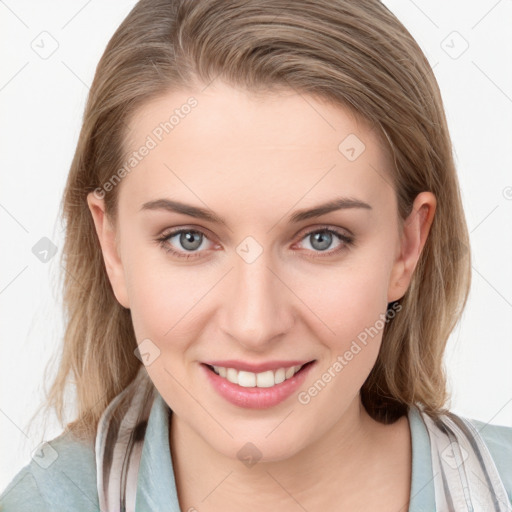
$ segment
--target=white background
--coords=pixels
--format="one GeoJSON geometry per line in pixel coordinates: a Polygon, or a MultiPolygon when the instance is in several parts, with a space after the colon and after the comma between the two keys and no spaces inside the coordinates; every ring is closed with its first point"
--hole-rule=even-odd
{"type": "MultiPolygon", "coordinates": [[[[2,339],[0,363],[0,491],[27,462],[38,441],[36,434],[27,435],[26,423],[43,397],[43,369],[58,347],[63,329],[57,278],[61,270],[58,261],[62,244],[62,228],[57,217],[65,180],[76,144],[87,93],[97,64],[110,37],[135,2],[118,0],[114,5],[96,0],[31,2],[7,0],[0,2],[0,46],[1,168],[0,217],[3,244],[0,253],[0,326],[2,339]],[[44,236],[54,241],[59,253],[46,264],[32,254],[32,247],[44,236]],[[46,49],[58,44],[56,51],[45,60],[32,49],[44,36],[46,49]]],[[[446,356],[454,412],[483,421],[512,426],[512,65],[512,0],[446,1],[436,0],[386,0],[386,4],[412,33],[426,54],[440,84],[454,146],[463,199],[470,232],[473,261],[473,282],[469,302],[463,317],[452,334],[446,356]],[[452,58],[464,48],[463,37],[470,46],[457,58],[452,58]]],[[[49,430],[47,439],[57,436],[61,430],[54,424],[49,430]]]]}

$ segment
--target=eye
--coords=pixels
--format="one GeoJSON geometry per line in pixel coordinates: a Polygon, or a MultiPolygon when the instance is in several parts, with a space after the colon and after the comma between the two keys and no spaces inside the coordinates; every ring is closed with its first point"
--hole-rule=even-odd
{"type": "Polygon", "coordinates": [[[198,256],[199,249],[205,249],[204,244],[205,240],[209,240],[203,232],[198,230],[187,228],[183,228],[171,232],[167,232],[157,239],[157,241],[165,251],[179,257],[187,259],[198,256]]]}
{"type": "Polygon", "coordinates": [[[308,250],[311,250],[316,253],[313,257],[322,256],[330,256],[338,253],[350,246],[353,245],[354,241],[353,237],[347,235],[342,232],[332,228],[326,227],[307,232],[301,239],[308,242],[310,247],[307,247],[308,250]],[[338,238],[338,245],[333,250],[328,250],[336,240],[338,238]]]}

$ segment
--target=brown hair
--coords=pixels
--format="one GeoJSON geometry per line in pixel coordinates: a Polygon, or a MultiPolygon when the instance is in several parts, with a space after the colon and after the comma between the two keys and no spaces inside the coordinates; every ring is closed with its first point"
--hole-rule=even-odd
{"type": "MultiPolygon", "coordinates": [[[[66,426],[88,436],[93,434],[100,416],[110,400],[132,381],[142,362],[133,354],[137,345],[129,312],[116,301],[106,272],[98,239],[86,199],[88,193],[105,184],[122,165],[127,122],[147,101],[175,89],[184,89],[219,78],[234,86],[255,92],[283,88],[313,95],[347,108],[377,128],[394,164],[392,175],[401,220],[407,218],[417,193],[430,190],[437,198],[436,214],[409,288],[399,302],[402,310],[385,326],[379,357],[361,391],[362,401],[372,417],[383,422],[393,422],[412,404],[420,404],[431,416],[441,413],[448,397],[442,359],[446,342],[466,304],[471,278],[469,239],[440,91],[429,63],[410,33],[385,6],[376,0],[351,1],[347,0],[140,0],[118,28],[100,60],[88,98],[77,148],[71,166],[62,204],[67,233],[63,253],[66,326],[58,372],[46,399],[45,408],[54,408],[60,423],[64,423],[64,393],[71,377],[76,389],[77,417],[66,426]]],[[[105,194],[107,214],[115,219],[118,186],[105,194]]]]}

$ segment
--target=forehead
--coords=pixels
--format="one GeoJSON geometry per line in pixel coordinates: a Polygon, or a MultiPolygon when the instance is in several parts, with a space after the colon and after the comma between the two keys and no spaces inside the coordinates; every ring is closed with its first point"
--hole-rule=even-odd
{"type": "Polygon", "coordinates": [[[271,213],[268,209],[272,204],[290,208],[299,201],[302,208],[336,196],[351,196],[372,204],[392,200],[394,194],[391,185],[389,156],[375,130],[367,122],[356,117],[347,109],[291,90],[257,95],[219,82],[202,90],[170,92],[142,106],[131,118],[125,144],[127,175],[123,180],[120,204],[129,197],[133,206],[162,197],[189,199],[196,204],[202,199],[212,207],[209,201],[226,210],[231,204],[243,211],[259,208],[258,214],[271,213]]]}

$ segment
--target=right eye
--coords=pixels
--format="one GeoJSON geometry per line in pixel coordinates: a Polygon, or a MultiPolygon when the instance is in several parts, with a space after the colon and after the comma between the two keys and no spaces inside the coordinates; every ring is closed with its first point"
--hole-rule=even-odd
{"type": "Polygon", "coordinates": [[[199,250],[204,245],[203,242],[209,238],[201,231],[189,228],[180,228],[180,229],[164,232],[157,240],[162,248],[168,253],[170,253],[178,257],[187,259],[197,257],[201,251],[199,250]]]}

